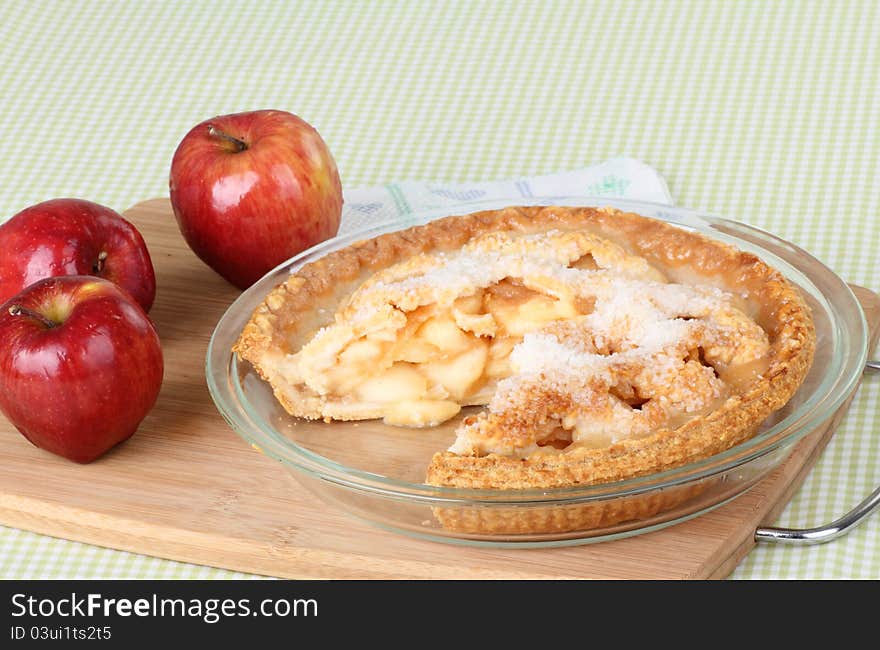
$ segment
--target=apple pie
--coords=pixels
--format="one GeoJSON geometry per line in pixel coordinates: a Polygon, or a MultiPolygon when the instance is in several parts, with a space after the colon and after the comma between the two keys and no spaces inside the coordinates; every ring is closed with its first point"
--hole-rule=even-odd
{"type": "Polygon", "coordinates": [[[292,416],[330,420],[382,419],[391,426],[430,427],[459,416],[455,437],[447,450],[438,450],[427,469],[426,482],[432,485],[503,489],[548,488],[601,483],[658,472],[719,453],[754,435],[762,421],[788,402],[805,377],[813,358],[815,335],[809,309],[799,291],[777,271],[753,255],[697,233],[664,222],[608,208],[516,207],[443,219],[353,244],[302,267],[268,295],[247,324],[233,350],[270,384],[278,400],[292,416]],[[467,406],[485,407],[462,417],[458,413],[467,406]]]}

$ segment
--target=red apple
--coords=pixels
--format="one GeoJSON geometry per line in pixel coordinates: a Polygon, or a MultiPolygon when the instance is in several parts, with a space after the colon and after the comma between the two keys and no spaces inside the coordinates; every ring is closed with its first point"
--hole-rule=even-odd
{"type": "Polygon", "coordinates": [[[170,175],[170,197],[176,220],[187,243],[200,258],[228,281],[240,288],[247,288],[272,268],[301,251],[335,235],[339,226],[343,199],[338,171],[332,155],[317,131],[302,119],[288,112],[276,110],[259,110],[211,118],[193,127],[181,141],[173,157],[170,175]]]}
{"type": "Polygon", "coordinates": [[[153,303],[156,289],[154,271],[149,253],[142,237],[135,227],[110,208],[81,199],[63,198],[43,202],[24,209],[0,227],[0,304],[35,282],[48,277],[68,275],[93,275],[107,279],[121,286],[148,312],[153,303]]]}
{"type": "Polygon", "coordinates": [[[0,306],[0,410],[21,433],[36,446],[80,463],[91,462],[115,445],[132,436],[157,399],[163,375],[163,357],[157,333],[143,309],[124,291],[114,283],[91,276],[64,276],[41,280],[0,306]]]}

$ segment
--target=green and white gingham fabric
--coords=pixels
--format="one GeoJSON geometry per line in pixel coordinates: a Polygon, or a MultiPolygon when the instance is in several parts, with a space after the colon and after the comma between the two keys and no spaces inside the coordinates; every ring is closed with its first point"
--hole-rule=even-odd
{"type": "MultiPolygon", "coordinates": [[[[139,200],[167,195],[167,176],[173,149],[190,126],[215,114],[270,107],[290,110],[318,127],[338,161],[345,191],[403,181],[469,182],[544,175],[623,157],[638,159],[662,173],[677,204],[707,210],[758,225],[805,247],[848,280],[880,291],[880,3],[872,1],[514,1],[108,2],[0,0],[0,215],[7,217],[35,202],[57,196],[80,196],[123,210],[139,200]]],[[[776,524],[801,527],[825,523],[850,509],[880,482],[880,378],[868,378],[839,430],[804,485],[776,524]]],[[[0,527],[0,576],[7,578],[227,578],[241,575],[58,540],[0,527]]],[[[850,534],[826,546],[801,548],[759,545],[735,571],[734,579],[880,578],[880,514],[850,534]]]]}

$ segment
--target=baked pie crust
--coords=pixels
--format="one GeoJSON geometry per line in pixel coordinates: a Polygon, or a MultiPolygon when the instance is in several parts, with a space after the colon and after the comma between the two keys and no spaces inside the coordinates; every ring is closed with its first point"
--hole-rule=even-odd
{"type": "Polygon", "coordinates": [[[304,418],[348,420],[383,418],[388,425],[431,426],[457,415],[462,406],[486,405],[486,409],[462,418],[449,450],[436,453],[426,473],[431,485],[503,489],[546,488],[603,483],[662,471],[717,454],[754,435],[763,420],[787,403],[804,379],[812,361],[816,338],[808,306],[793,284],[755,256],[699,234],[653,219],[608,208],[518,207],[450,217],[354,244],[306,265],[271,292],[253,314],[233,349],[271,385],[277,399],[290,414],[304,418]]]}

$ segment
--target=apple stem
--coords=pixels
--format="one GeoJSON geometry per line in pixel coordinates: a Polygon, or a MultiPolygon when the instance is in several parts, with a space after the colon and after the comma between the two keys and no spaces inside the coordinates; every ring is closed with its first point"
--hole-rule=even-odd
{"type": "Polygon", "coordinates": [[[93,273],[100,273],[103,271],[107,257],[106,251],[101,251],[98,255],[97,260],[93,266],[93,273]]]}
{"type": "Polygon", "coordinates": [[[234,153],[237,153],[246,150],[248,147],[247,143],[224,132],[212,125],[208,125],[208,131],[211,136],[218,137],[224,140],[228,143],[232,145],[234,149],[234,153]]]}
{"type": "Polygon", "coordinates": [[[38,321],[48,328],[54,328],[59,324],[39,313],[16,304],[13,304],[8,309],[8,313],[12,316],[24,316],[32,318],[38,321]]]}

